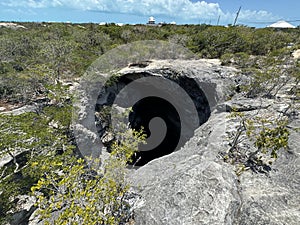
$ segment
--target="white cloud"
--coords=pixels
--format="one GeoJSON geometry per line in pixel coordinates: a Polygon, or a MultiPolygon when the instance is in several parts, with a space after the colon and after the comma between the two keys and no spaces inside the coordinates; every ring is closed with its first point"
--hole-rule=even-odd
{"type": "Polygon", "coordinates": [[[0,4],[4,6],[13,7],[20,7],[37,8],[41,8],[52,7],[61,6],[64,4],[64,0],[60,1],[61,0],[20,0],[16,1],[12,0],[3,0],[0,4]]]}
{"type": "MultiPolygon", "coordinates": [[[[222,11],[218,3],[208,3],[204,1],[191,2],[190,0],[116,0],[17,0],[19,1],[11,0],[3,0],[0,4],[12,7],[18,7],[41,8],[62,6],[67,7],[84,10],[97,10],[105,12],[122,13],[126,13],[138,15],[151,16],[151,15],[156,16],[156,15],[170,17],[175,19],[188,21],[189,20],[216,20],[221,15],[221,21],[228,23],[232,22],[236,14],[234,13],[226,13],[222,11]]],[[[241,12],[239,19],[245,21],[256,21],[258,20],[263,21],[275,19],[274,18],[271,13],[264,11],[255,11],[245,10],[241,12]]]]}
{"type": "Polygon", "coordinates": [[[279,19],[279,18],[266,11],[258,11],[242,10],[240,15],[239,18],[242,21],[271,21],[279,19]]]}

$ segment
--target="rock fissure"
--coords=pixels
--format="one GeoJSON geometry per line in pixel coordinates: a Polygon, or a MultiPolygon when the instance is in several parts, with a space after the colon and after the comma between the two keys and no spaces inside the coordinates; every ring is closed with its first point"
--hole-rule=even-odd
{"type": "Polygon", "coordinates": [[[238,225],[242,224],[240,222],[242,214],[243,203],[242,188],[241,184],[239,183],[241,182],[239,178],[237,177],[235,184],[236,184],[236,190],[238,197],[238,198],[239,203],[237,205],[237,209],[234,215],[233,223],[234,225],[238,225]]]}

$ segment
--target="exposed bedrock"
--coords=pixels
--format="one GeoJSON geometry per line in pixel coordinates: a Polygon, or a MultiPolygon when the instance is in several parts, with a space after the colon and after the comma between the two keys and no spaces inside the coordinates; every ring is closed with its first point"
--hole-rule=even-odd
{"type": "MultiPolygon", "coordinates": [[[[290,130],[289,151],[281,151],[271,170],[268,175],[245,171],[241,176],[237,176],[232,165],[224,162],[218,153],[227,151],[229,147],[228,132],[235,132],[239,122],[229,117],[229,111],[234,108],[241,112],[274,115],[288,107],[288,87],[283,87],[279,99],[249,99],[233,93],[238,84],[248,77],[240,75],[236,69],[222,66],[217,60],[163,60],[150,62],[141,68],[137,65],[125,68],[119,71],[121,77],[115,85],[101,91],[97,101],[96,111],[102,107],[112,105],[118,105],[119,112],[130,106],[133,110],[127,119],[130,126],[134,128],[144,127],[149,139],[156,134],[166,134],[164,140],[157,146],[155,151],[142,151],[136,157],[140,157],[146,160],[141,160],[138,169],[131,169],[128,174],[128,179],[134,192],[138,193],[140,197],[133,208],[135,215],[134,220],[137,225],[165,225],[183,224],[190,225],[207,224],[212,225],[229,224],[249,224],[296,225],[300,224],[300,156],[299,147],[300,135],[298,130],[290,130]],[[138,85],[140,89],[128,89],[128,93],[135,90],[132,95],[125,95],[128,99],[120,98],[122,92],[138,79],[156,78],[161,80],[155,84],[155,80],[147,85],[138,85]],[[149,95],[145,98],[146,88],[150,88],[155,95],[149,95]],[[189,112],[190,103],[195,106],[196,114],[189,112]],[[177,94],[181,88],[189,98],[182,98],[182,94],[177,94]],[[165,81],[171,84],[166,89],[165,81]],[[183,126],[191,129],[184,131],[183,126]],[[154,133],[153,128],[159,128],[154,133]],[[179,132],[182,140],[178,139],[179,132]]],[[[97,140],[96,136],[102,136],[101,140],[108,142],[114,138],[105,129],[112,121],[104,119],[100,116],[96,115],[97,130],[81,129],[81,139],[97,140]]],[[[91,106],[88,101],[82,101],[80,116],[82,120],[90,116],[90,120],[94,115],[89,115],[86,109],[91,106]]],[[[295,128],[300,127],[299,112],[295,112],[289,127],[295,128]]],[[[100,154],[108,154],[104,148],[100,154]]]]}
{"type": "MultiPolygon", "coordinates": [[[[229,84],[230,80],[226,81],[221,77],[226,71],[230,74],[233,70],[224,67],[223,71],[213,70],[213,67],[218,65],[204,61],[193,61],[193,64],[199,64],[199,68],[196,69],[187,65],[192,61],[185,61],[186,66],[180,64],[182,61],[172,63],[165,61],[156,61],[146,67],[140,68],[129,67],[120,71],[121,75],[114,84],[102,89],[97,101],[96,110],[97,130],[104,144],[112,140],[107,133],[108,127],[112,125],[114,119],[113,116],[100,113],[109,107],[115,107],[121,109],[128,108],[132,109],[128,117],[128,125],[138,131],[142,128],[147,136],[147,144],[140,146],[139,150],[135,155],[132,163],[136,166],[142,166],[154,159],[171,153],[181,148],[194,135],[194,131],[200,126],[207,121],[210,116],[211,112],[224,97],[227,93],[226,86],[224,82],[229,84]],[[163,69],[158,65],[165,62],[163,69]],[[181,66],[180,68],[173,65],[181,66]]],[[[113,114],[110,110],[109,114],[113,114]]]]}

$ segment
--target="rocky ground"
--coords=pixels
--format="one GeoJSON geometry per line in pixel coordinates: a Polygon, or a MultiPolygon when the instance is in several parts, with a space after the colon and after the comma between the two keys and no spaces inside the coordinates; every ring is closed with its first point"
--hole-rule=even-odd
{"type": "MultiPolygon", "coordinates": [[[[129,178],[135,190],[142,196],[135,207],[135,219],[137,224],[253,224],[271,224],[282,225],[286,224],[293,225],[300,224],[300,151],[299,147],[300,133],[294,130],[290,129],[289,149],[280,151],[278,158],[272,166],[271,170],[267,174],[248,170],[238,176],[233,165],[224,162],[218,153],[228,151],[229,147],[228,133],[230,129],[237,129],[238,123],[228,117],[229,113],[224,106],[234,106],[248,113],[268,113],[275,114],[288,107],[288,103],[293,96],[286,95],[290,87],[288,83],[282,90],[275,99],[248,99],[236,94],[230,101],[219,97],[208,121],[195,131],[194,136],[178,151],[171,154],[154,160],[130,174],[129,178]],[[268,110],[261,111],[266,105],[268,110]]],[[[190,74],[198,81],[217,84],[224,94],[229,83],[238,80],[238,75],[232,73],[233,71],[219,65],[217,61],[173,63],[190,74]]],[[[290,121],[290,128],[299,128],[300,120],[298,110],[290,121]]]]}
{"type": "MultiPolygon", "coordinates": [[[[132,190],[140,197],[133,204],[135,224],[141,225],[180,224],[192,225],[197,224],[239,224],[296,225],[300,224],[300,150],[299,146],[300,134],[295,128],[300,128],[299,110],[294,111],[288,125],[290,133],[288,150],[281,150],[278,155],[278,159],[272,164],[270,171],[265,172],[246,170],[240,174],[236,174],[236,166],[224,161],[221,153],[228,152],[231,141],[230,132],[235,132],[239,124],[235,119],[229,117],[232,107],[239,109],[247,114],[263,113],[277,115],[281,111],[287,109],[293,97],[289,92],[293,83],[286,84],[274,99],[249,99],[234,91],[244,77],[234,68],[222,66],[218,60],[187,60],[167,61],[154,61],[142,67],[136,66],[127,67],[120,71],[121,75],[147,73],[162,77],[166,74],[175,74],[195,80],[206,95],[210,105],[210,115],[209,120],[195,130],[193,137],[180,149],[172,153],[153,160],[140,168],[129,170],[128,179],[132,186],[132,190]]],[[[85,127],[77,126],[78,131],[83,139],[97,136],[96,130],[90,130],[85,127]]],[[[19,109],[14,109],[13,114],[34,110],[34,106],[26,106],[19,109]]],[[[82,101],[81,110],[84,119],[85,111],[89,107],[82,101]]],[[[28,211],[24,210],[25,214],[15,216],[23,217],[28,211]]],[[[98,140],[94,138],[96,145],[98,140]]],[[[95,147],[92,143],[91,148],[95,147]]],[[[29,209],[28,205],[23,204],[29,209]]]]}

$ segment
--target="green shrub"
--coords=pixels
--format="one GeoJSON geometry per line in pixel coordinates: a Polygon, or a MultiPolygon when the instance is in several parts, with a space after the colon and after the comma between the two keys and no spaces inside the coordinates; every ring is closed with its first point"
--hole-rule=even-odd
{"type": "MultiPolygon", "coordinates": [[[[121,134],[122,140],[117,141],[113,144],[110,158],[104,162],[101,162],[101,167],[97,166],[100,161],[93,159],[87,159],[87,161],[76,157],[48,162],[43,162],[43,166],[47,165],[48,167],[44,176],[31,189],[34,195],[38,199],[36,205],[39,208],[37,212],[40,218],[47,224],[109,224],[113,225],[127,222],[131,218],[130,206],[126,200],[129,195],[129,185],[125,179],[127,162],[131,159],[132,154],[136,151],[139,143],[144,141],[145,136],[140,132],[130,130],[121,134]]],[[[35,162],[32,167],[39,167],[39,162],[35,162]]]]}

